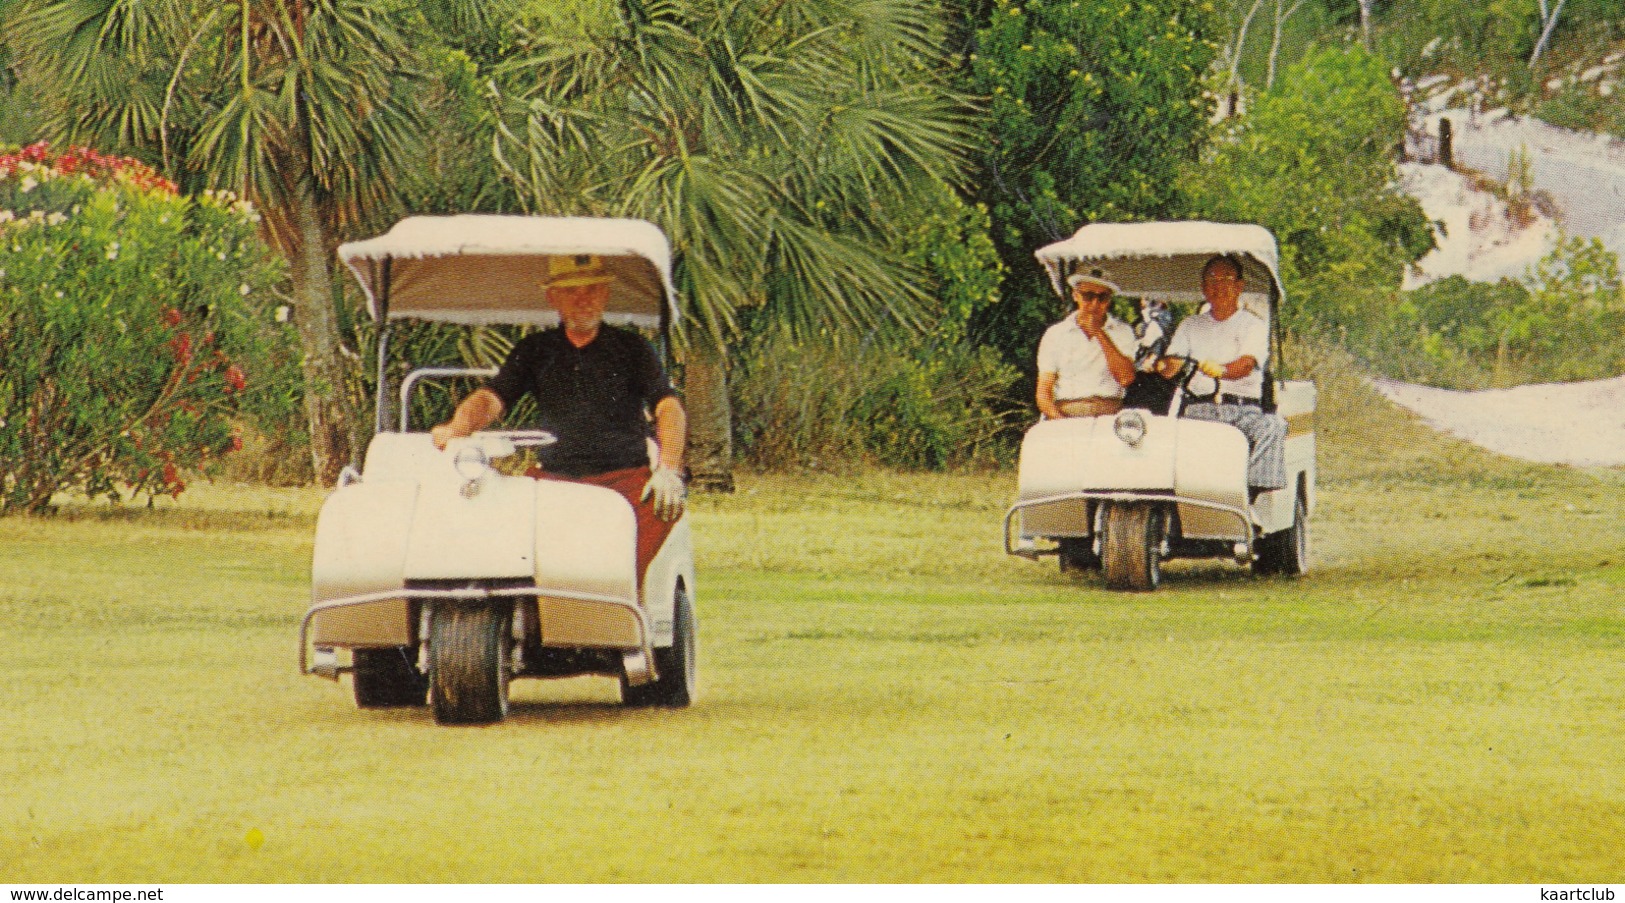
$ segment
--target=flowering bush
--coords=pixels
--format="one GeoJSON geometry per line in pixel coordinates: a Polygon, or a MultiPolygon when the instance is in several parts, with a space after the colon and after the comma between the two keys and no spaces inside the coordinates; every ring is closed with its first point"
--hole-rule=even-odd
{"type": "Polygon", "coordinates": [[[272,323],[270,289],[281,277],[275,260],[256,236],[257,213],[227,192],[184,197],[173,184],[140,162],[75,148],[58,154],[42,143],[0,155],[0,514],[47,509],[54,492],[71,488],[119,501],[123,494],[181,494],[187,473],[206,469],[242,444],[233,427],[244,414],[251,420],[293,422],[294,353],[286,328],[272,323]]]}

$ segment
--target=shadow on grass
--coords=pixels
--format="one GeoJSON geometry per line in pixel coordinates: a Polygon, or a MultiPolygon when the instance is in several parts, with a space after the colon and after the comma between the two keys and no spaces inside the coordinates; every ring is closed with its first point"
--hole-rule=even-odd
{"type": "Polygon", "coordinates": [[[177,507],[148,507],[141,505],[76,504],[62,506],[41,514],[19,515],[19,520],[31,520],[42,523],[138,526],[156,529],[174,529],[227,532],[296,527],[314,528],[315,515],[276,506],[267,506],[261,510],[181,508],[177,507]]]}

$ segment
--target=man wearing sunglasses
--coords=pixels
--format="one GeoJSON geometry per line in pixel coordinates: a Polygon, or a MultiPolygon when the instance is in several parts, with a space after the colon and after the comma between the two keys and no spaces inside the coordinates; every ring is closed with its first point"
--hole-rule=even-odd
{"type": "Polygon", "coordinates": [[[1111,300],[1118,288],[1100,269],[1074,273],[1067,279],[1077,311],[1049,328],[1040,340],[1037,356],[1038,380],[1035,400],[1040,411],[1047,419],[1115,414],[1121,407],[1125,389],[1133,380],[1136,340],[1132,328],[1109,313],[1111,300]]]}

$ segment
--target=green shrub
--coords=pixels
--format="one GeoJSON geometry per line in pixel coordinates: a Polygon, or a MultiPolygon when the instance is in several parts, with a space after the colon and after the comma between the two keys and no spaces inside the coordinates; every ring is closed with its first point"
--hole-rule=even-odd
{"type": "Polygon", "coordinates": [[[1374,318],[1366,329],[1346,333],[1349,348],[1388,376],[1447,388],[1476,389],[1535,382],[1606,378],[1625,372],[1625,349],[1619,338],[1625,331],[1625,302],[1617,259],[1595,239],[1567,238],[1519,281],[1507,279],[1495,284],[1474,283],[1456,275],[1403,294],[1387,318],[1374,318]]]}
{"type": "Polygon", "coordinates": [[[760,468],[808,467],[840,470],[869,462],[909,470],[992,462],[1004,452],[1001,435],[1008,413],[1004,399],[1017,374],[992,348],[958,345],[910,347],[901,341],[871,341],[854,348],[777,336],[760,341],[740,363],[731,384],[736,422],[735,435],[746,460],[760,468]]]}
{"type": "Polygon", "coordinates": [[[53,493],[71,488],[119,501],[121,492],[180,495],[187,471],[206,470],[242,444],[234,423],[245,417],[283,435],[299,420],[296,361],[288,335],[274,326],[269,291],[281,274],[256,234],[257,213],[225,192],[188,199],[144,164],[80,149],[54,154],[42,142],[0,157],[0,514],[48,509],[53,493]]]}
{"type": "Polygon", "coordinates": [[[1404,268],[1434,247],[1431,226],[1417,201],[1399,192],[1393,150],[1403,133],[1405,110],[1381,60],[1356,48],[1316,50],[1283,70],[1273,90],[1259,96],[1251,111],[1233,124],[1184,175],[1195,215],[1222,221],[1259,223],[1272,230],[1280,245],[1282,277],[1289,301],[1283,312],[1286,325],[1295,331],[1335,335],[1347,331],[1357,332],[1385,319],[1404,268]]]}

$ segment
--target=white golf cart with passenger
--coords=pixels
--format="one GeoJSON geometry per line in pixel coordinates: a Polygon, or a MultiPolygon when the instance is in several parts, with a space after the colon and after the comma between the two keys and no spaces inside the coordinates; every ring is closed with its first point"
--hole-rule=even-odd
{"type": "Polygon", "coordinates": [[[379,329],[376,427],[360,473],[348,468],[320,511],[314,548],[312,603],[301,624],[300,671],[333,679],[350,673],[358,707],[431,706],[440,723],[489,723],[506,717],[511,677],[618,676],[626,705],[687,706],[695,693],[694,561],[687,517],[678,520],[637,586],[634,512],[624,497],[608,488],[501,473],[496,460],[555,439],[537,431],[481,431],[438,450],[425,426],[412,429],[413,391],[435,380],[491,375],[496,371],[439,366],[414,369],[391,392],[391,325],[406,318],[465,325],[510,324],[545,326],[559,321],[541,289],[554,255],[598,255],[613,278],[605,322],[665,332],[676,312],[667,238],[651,223],[632,220],[467,215],[406,218],[383,236],[340,246],[339,254],[360,281],[379,329]]]}
{"type": "Polygon", "coordinates": [[[1285,488],[1249,493],[1249,442],[1242,432],[1228,423],[1180,417],[1197,365],[1187,360],[1169,382],[1151,371],[1138,373],[1122,410],[1113,415],[1042,420],[1027,431],[1020,454],[1018,498],[1003,521],[1005,552],[1026,557],[1056,555],[1063,570],[1102,569],[1108,587],[1147,591],[1160,585],[1162,560],[1174,557],[1230,557],[1261,574],[1302,574],[1308,566],[1308,519],[1315,502],[1314,383],[1284,379],[1278,311],[1283,301],[1274,237],[1260,226],[1203,222],[1088,224],[1071,237],[1035,252],[1062,296],[1069,274],[1099,267],[1120,287],[1120,297],[1138,299],[1143,313],[1151,304],[1172,314],[1203,301],[1202,269],[1214,256],[1225,255],[1240,263],[1245,287],[1238,304],[1267,323],[1270,339],[1258,407],[1285,420],[1285,488]]]}

